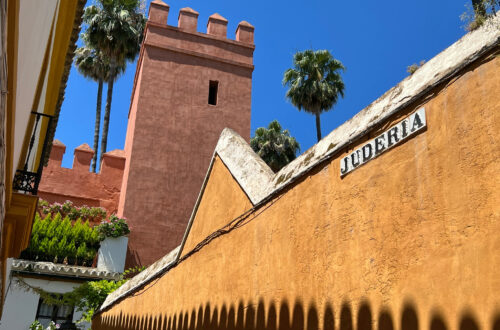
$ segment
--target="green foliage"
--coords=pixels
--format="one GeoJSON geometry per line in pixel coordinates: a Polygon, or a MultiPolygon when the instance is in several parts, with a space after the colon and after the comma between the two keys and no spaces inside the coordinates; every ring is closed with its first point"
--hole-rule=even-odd
{"type": "Polygon", "coordinates": [[[136,266],[134,267],[126,269],[121,275],[123,279],[129,279],[146,269],[146,267],[144,266],[136,266]]]}
{"type": "Polygon", "coordinates": [[[317,137],[318,141],[321,139],[320,114],[330,109],[337,103],[339,95],[343,97],[345,87],[340,72],[346,70],[341,62],[334,58],[328,50],[307,50],[295,53],[293,60],[293,68],[287,70],[284,75],[283,85],[290,87],[285,95],[298,110],[303,110],[316,116],[317,137]]]}
{"type": "Polygon", "coordinates": [[[125,219],[121,219],[113,215],[107,220],[102,221],[101,225],[92,228],[89,220],[106,219],[106,213],[104,209],[84,206],[77,208],[69,201],[62,204],[58,203],[50,204],[46,201],[40,200],[38,209],[33,226],[30,243],[27,249],[21,253],[21,258],[28,260],[45,261],[75,265],[91,265],[100,245],[100,241],[107,237],[118,237],[127,235],[130,231],[125,219]]]}
{"type": "Polygon", "coordinates": [[[109,294],[117,289],[127,281],[125,278],[118,281],[110,281],[106,280],[87,282],[76,288],[71,294],[73,295],[72,300],[74,300],[74,305],[76,309],[83,312],[82,320],[90,322],[94,313],[102,304],[105,300],[108,294],[109,294]]]}
{"type": "Polygon", "coordinates": [[[40,214],[36,214],[31,236],[30,245],[21,254],[22,259],[38,261],[48,261],[58,263],[65,263],[75,265],[85,265],[90,266],[99,248],[101,239],[98,227],[92,228],[87,220],[84,224],[79,218],[73,224],[68,215],[63,219],[59,213],[54,216],[49,214],[42,218],[40,214]]]}
{"type": "Polygon", "coordinates": [[[415,73],[419,68],[425,64],[425,60],[423,60],[418,64],[415,63],[407,67],[407,72],[411,75],[415,73]]]}
{"type": "Polygon", "coordinates": [[[281,126],[277,120],[273,120],[268,126],[268,128],[262,127],[256,129],[254,137],[250,141],[250,145],[255,152],[263,159],[274,172],[278,171],[283,167],[296,158],[296,152],[300,150],[300,144],[292,137],[291,137],[288,130],[282,130],[281,126]]]}
{"type": "Polygon", "coordinates": [[[38,321],[36,320],[30,325],[29,330],[52,330],[59,329],[59,325],[51,321],[48,327],[46,328],[44,328],[42,324],[38,321]]]}
{"type": "MultiPolygon", "coordinates": [[[[110,63],[109,58],[104,55],[102,55],[99,51],[89,47],[80,47],[75,51],[75,55],[74,59],[75,65],[79,72],[81,74],[85,77],[93,80],[97,82],[100,80],[106,81],[109,79],[110,69],[110,63]]],[[[121,63],[117,63],[117,67],[115,69],[117,75],[123,73],[126,67],[125,62],[121,63]]]]}
{"type": "Polygon", "coordinates": [[[106,237],[112,237],[116,238],[119,237],[124,236],[130,233],[128,225],[125,219],[119,218],[115,215],[111,215],[108,221],[104,221],[100,223],[99,229],[102,239],[106,237]]]}
{"type": "MultiPolygon", "coordinates": [[[[500,0],[472,0],[470,4],[466,5],[466,12],[463,13],[460,18],[466,23],[465,28],[468,31],[472,31],[480,27],[486,23],[489,18],[493,17],[500,8],[500,0]]],[[[500,29],[500,26],[496,27],[500,29]]]]}
{"type": "Polygon", "coordinates": [[[145,267],[136,267],[125,270],[121,277],[121,279],[117,281],[112,281],[104,280],[87,282],[76,288],[71,292],[67,294],[69,298],[65,298],[72,301],[77,310],[83,312],[82,319],[79,321],[86,321],[90,322],[94,313],[104,302],[108,294],[112,293],[126,282],[132,277],[145,269],[145,267]]]}
{"type": "MultiPolygon", "coordinates": [[[[120,65],[125,67],[127,61],[133,61],[139,52],[146,20],[140,0],[96,0],[93,5],[86,7],[83,17],[83,20],[87,27],[86,31],[82,34],[82,38],[86,46],[96,51],[100,56],[104,56],[109,62],[109,72],[107,82],[107,96],[103,124],[101,143],[100,160],[106,151],[114,82],[119,72],[120,65]]],[[[95,160],[92,167],[95,171],[95,160]]]]}
{"type": "Polygon", "coordinates": [[[38,203],[38,212],[43,215],[50,214],[54,216],[59,213],[64,219],[67,215],[70,220],[76,220],[80,218],[84,220],[88,220],[94,222],[99,222],[106,217],[106,212],[103,208],[99,207],[90,207],[86,206],[78,207],[74,206],[71,201],[67,201],[63,204],[57,203],[50,204],[46,201],[40,199],[38,203]]]}
{"type": "MultiPolygon", "coordinates": [[[[85,10],[83,17],[84,23],[88,26],[83,37],[86,44],[108,58],[112,66],[117,63],[122,63],[126,60],[133,61],[135,57],[139,52],[142,39],[142,33],[145,25],[146,19],[140,7],[141,3],[139,0],[97,0],[94,5],[88,6],[85,10]]],[[[113,75],[113,67],[111,67],[111,75],[113,75]]]]}

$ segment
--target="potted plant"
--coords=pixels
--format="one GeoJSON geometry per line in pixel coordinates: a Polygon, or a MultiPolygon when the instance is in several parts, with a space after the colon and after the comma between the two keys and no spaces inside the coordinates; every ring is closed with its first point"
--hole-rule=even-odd
{"type": "Polygon", "coordinates": [[[99,231],[103,240],[102,240],[98,255],[98,259],[97,268],[103,270],[114,272],[123,272],[124,270],[126,253],[128,241],[128,237],[127,236],[130,232],[126,219],[117,217],[116,215],[111,215],[109,220],[101,222],[99,226],[99,231]]]}

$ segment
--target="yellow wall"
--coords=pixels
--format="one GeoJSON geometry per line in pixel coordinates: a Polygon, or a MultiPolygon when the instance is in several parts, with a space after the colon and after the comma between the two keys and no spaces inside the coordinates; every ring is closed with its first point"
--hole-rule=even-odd
{"type": "MultiPolygon", "coordinates": [[[[413,105],[348,150],[322,165],[246,219],[232,231],[214,240],[157,280],[98,316],[94,321],[93,329],[223,329],[227,328],[334,329],[500,329],[500,140],[500,59],[497,55],[479,66],[468,68],[455,80],[434,90],[427,100],[413,105]],[[427,130],[373,160],[341,179],[339,175],[339,161],[347,154],[422,106],[426,106],[427,130]]],[[[210,233],[252,206],[221,161],[216,159],[183,255],[210,233]]]]}

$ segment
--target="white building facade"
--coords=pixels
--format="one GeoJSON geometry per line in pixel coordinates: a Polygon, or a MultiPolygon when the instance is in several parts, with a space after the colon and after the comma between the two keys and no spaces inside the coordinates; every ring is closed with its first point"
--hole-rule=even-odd
{"type": "MultiPolygon", "coordinates": [[[[7,282],[7,289],[3,316],[0,322],[0,330],[26,330],[36,319],[46,327],[51,321],[61,324],[70,319],[75,324],[82,316],[82,312],[75,310],[73,306],[57,306],[45,304],[42,298],[35,292],[25,286],[38,288],[54,294],[63,294],[71,291],[86,281],[106,279],[111,280],[117,280],[121,277],[119,273],[107,271],[89,267],[71,266],[46,262],[40,262],[12,259],[10,275],[7,282]]],[[[91,328],[89,323],[83,322],[77,325],[82,329],[91,328]]]]}

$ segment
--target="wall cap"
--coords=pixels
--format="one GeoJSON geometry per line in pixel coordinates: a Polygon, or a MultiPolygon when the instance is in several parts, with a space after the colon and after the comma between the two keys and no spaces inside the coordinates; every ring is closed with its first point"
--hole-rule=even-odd
{"type": "Polygon", "coordinates": [[[182,13],[187,13],[197,17],[199,14],[198,12],[193,9],[189,7],[187,7],[180,9],[179,14],[180,15],[182,13]]]}
{"type": "Polygon", "coordinates": [[[210,16],[209,17],[209,23],[212,19],[212,21],[218,21],[227,24],[228,22],[228,20],[219,14],[217,13],[215,13],[210,16]]]}
{"type": "Polygon", "coordinates": [[[116,150],[109,151],[103,154],[103,157],[107,157],[122,158],[126,158],[125,153],[125,151],[120,149],[114,149],[116,150]]]}
{"type": "Polygon", "coordinates": [[[160,0],[153,0],[151,3],[152,6],[153,4],[156,5],[165,7],[170,8],[170,6],[164,2],[160,0]]]}
{"type": "Polygon", "coordinates": [[[11,271],[21,272],[27,274],[59,275],[75,277],[75,278],[98,279],[103,279],[116,280],[120,279],[120,273],[98,270],[98,268],[78,266],[73,266],[61,264],[57,264],[50,262],[40,262],[18,259],[13,259],[11,271]]]}
{"type": "Polygon", "coordinates": [[[255,28],[253,25],[246,21],[241,21],[238,25],[238,27],[244,27],[252,29],[256,29],[255,28]]]}
{"type": "Polygon", "coordinates": [[[94,153],[94,151],[87,143],[83,143],[83,144],[79,146],[74,149],[75,153],[77,151],[81,151],[85,152],[94,153]]]}
{"type": "Polygon", "coordinates": [[[66,147],[65,144],[63,144],[60,140],[54,139],[56,140],[53,140],[52,144],[53,146],[66,147]]]}
{"type": "Polygon", "coordinates": [[[101,311],[107,308],[119,300],[126,296],[131,292],[135,290],[148,281],[157,276],[170,267],[178,260],[176,258],[180,250],[180,246],[179,246],[157,261],[125,283],[120,287],[116,290],[108,295],[105,301],[100,308],[99,311],[101,311]]]}

